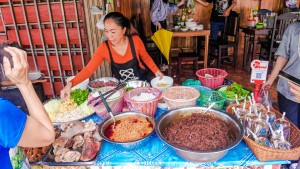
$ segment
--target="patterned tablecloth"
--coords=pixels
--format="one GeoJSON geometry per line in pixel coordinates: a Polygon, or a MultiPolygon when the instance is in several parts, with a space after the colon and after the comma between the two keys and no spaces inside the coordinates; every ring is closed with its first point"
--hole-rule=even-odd
{"type": "MultiPolygon", "coordinates": [[[[95,164],[95,165],[108,166],[155,166],[176,168],[183,167],[194,167],[217,166],[259,166],[277,164],[289,164],[291,161],[275,161],[261,162],[257,159],[249,148],[244,141],[243,141],[234,148],[228,151],[226,155],[218,161],[209,163],[195,163],[189,162],[177,155],[175,151],[158,138],[156,134],[153,134],[149,143],[143,146],[138,149],[130,151],[125,151],[120,149],[113,144],[104,141],[101,148],[100,154],[95,164]]],[[[85,120],[92,119],[97,122],[100,122],[101,120],[96,114],[85,120]]],[[[156,115],[156,119],[160,115],[166,111],[158,109],[156,115]]]]}

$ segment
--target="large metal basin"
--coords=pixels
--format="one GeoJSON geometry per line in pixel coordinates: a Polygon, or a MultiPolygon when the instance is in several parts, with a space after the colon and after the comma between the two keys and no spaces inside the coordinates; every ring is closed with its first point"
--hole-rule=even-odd
{"type": "MultiPolygon", "coordinates": [[[[143,145],[148,143],[154,130],[149,134],[141,139],[129,142],[120,142],[111,140],[104,135],[104,132],[109,125],[113,123],[113,121],[111,117],[107,118],[103,121],[100,124],[98,130],[101,137],[106,141],[112,143],[116,145],[121,149],[126,150],[131,150],[136,149],[143,145]]],[[[123,112],[114,116],[117,121],[120,118],[128,116],[136,116],[146,118],[148,122],[150,122],[155,128],[155,122],[153,118],[147,115],[141,113],[135,112],[123,112]]]]}
{"type": "Polygon", "coordinates": [[[231,130],[235,133],[236,133],[236,140],[230,145],[222,149],[211,151],[206,151],[190,150],[176,146],[171,144],[166,140],[162,134],[164,130],[171,122],[176,121],[182,118],[190,115],[193,113],[201,113],[207,108],[203,107],[200,107],[197,106],[193,107],[188,107],[170,110],[160,116],[161,117],[157,120],[155,129],[158,136],[164,142],[175,150],[177,154],[188,161],[195,162],[211,162],[216,161],[224,156],[227,152],[229,150],[239,144],[242,139],[243,135],[243,129],[241,123],[234,117],[224,112],[219,111],[215,110],[211,110],[211,113],[216,116],[225,121],[231,130]]]}

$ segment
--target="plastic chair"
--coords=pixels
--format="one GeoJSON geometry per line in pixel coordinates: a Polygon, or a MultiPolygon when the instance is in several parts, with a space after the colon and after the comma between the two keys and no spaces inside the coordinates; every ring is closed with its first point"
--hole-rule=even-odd
{"type": "MultiPolygon", "coordinates": [[[[238,48],[239,32],[240,18],[240,14],[234,11],[231,11],[230,15],[227,18],[226,16],[224,30],[222,34],[221,39],[218,40],[218,43],[210,44],[210,47],[214,47],[218,49],[218,53],[217,57],[218,57],[217,67],[220,68],[221,59],[228,58],[229,58],[227,52],[221,52],[231,47],[234,49],[233,60],[233,65],[235,69],[236,64],[238,48]]],[[[214,54],[210,54],[211,56],[215,56],[214,54]]]]}
{"type": "Polygon", "coordinates": [[[276,51],[282,39],[284,32],[289,25],[294,22],[298,19],[298,16],[292,13],[285,13],[275,17],[275,21],[272,29],[271,38],[270,42],[268,42],[262,43],[261,47],[261,51],[260,58],[262,58],[271,62],[273,55],[276,51]],[[264,55],[263,50],[267,51],[267,55],[264,55]]]}

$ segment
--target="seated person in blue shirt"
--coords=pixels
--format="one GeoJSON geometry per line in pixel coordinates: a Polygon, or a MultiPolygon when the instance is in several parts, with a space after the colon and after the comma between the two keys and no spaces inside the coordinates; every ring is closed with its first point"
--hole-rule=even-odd
{"type": "Polygon", "coordinates": [[[25,101],[29,111],[29,115],[26,115],[22,110],[4,98],[0,97],[0,168],[11,169],[12,165],[10,161],[9,150],[17,146],[24,147],[40,147],[49,145],[55,140],[55,131],[47,113],[44,108],[35,91],[31,82],[28,78],[28,72],[29,66],[27,60],[27,56],[26,52],[14,47],[4,47],[0,48],[0,65],[2,61],[5,75],[20,91],[25,101]]]}

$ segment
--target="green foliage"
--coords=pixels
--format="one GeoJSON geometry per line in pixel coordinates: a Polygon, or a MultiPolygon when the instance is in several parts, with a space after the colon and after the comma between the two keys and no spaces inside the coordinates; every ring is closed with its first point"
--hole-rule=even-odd
{"type": "Polygon", "coordinates": [[[237,94],[238,98],[238,100],[242,99],[248,96],[250,92],[249,91],[244,89],[243,86],[235,82],[234,83],[228,86],[223,92],[226,94],[227,98],[232,100],[235,99],[235,94],[237,94]]]}
{"type": "Polygon", "coordinates": [[[72,91],[71,94],[71,99],[73,99],[76,103],[78,106],[85,102],[85,100],[87,100],[89,94],[89,90],[87,89],[83,90],[79,89],[76,89],[72,91]]]}

